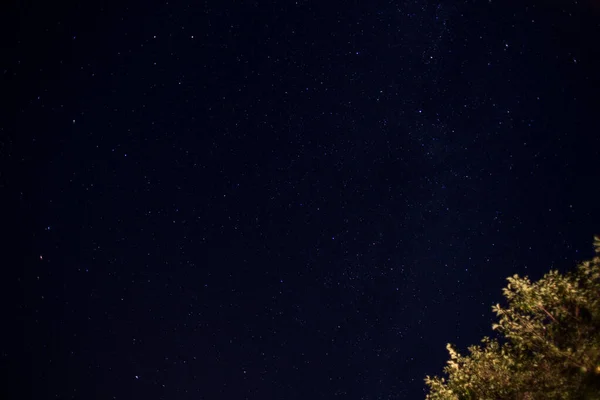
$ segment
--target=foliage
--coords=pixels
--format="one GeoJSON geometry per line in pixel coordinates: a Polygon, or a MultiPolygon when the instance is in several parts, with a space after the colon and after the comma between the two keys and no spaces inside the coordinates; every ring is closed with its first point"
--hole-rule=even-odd
{"type": "Polygon", "coordinates": [[[536,282],[532,282],[526,277],[513,276],[508,278],[508,285],[502,291],[508,303],[507,308],[498,304],[491,308],[498,315],[498,322],[491,326],[500,335],[500,341],[485,337],[480,345],[468,347],[469,355],[462,356],[448,343],[450,359],[444,369],[445,377],[426,377],[425,381],[429,388],[428,400],[482,400],[521,399],[526,400],[549,399],[600,399],[600,237],[594,237],[595,258],[579,265],[576,270],[563,274],[553,270],[536,282]]]}

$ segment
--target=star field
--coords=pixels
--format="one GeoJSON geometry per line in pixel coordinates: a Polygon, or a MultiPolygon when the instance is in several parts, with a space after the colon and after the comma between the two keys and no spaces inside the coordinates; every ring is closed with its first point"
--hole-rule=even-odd
{"type": "Polygon", "coordinates": [[[537,278],[552,267],[565,270],[591,254],[591,239],[600,221],[594,186],[598,181],[599,131],[597,94],[600,87],[600,8],[592,1],[525,2],[514,5],[496,1],[438,2],[417,0],[402,2],[149,2],[4,5],[0,86],[4,103],[0,117],[0,187],[7,233],[2,294],[8,333],[0,348],[5,398],[102,399],[409,399],[424,398],[424,377],[441,373],[448,341],[464,348],[491,333],[492,305],[499,301],[506,277],[517,273],[537,278]]]}

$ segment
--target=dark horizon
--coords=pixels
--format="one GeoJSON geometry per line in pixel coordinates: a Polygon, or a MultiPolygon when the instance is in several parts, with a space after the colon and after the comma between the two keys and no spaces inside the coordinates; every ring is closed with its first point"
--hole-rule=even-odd
{"type": "Polygon", "coordinates": [[[4,203],[5,253],[2,299],[7,311],[0,355],[4,378],[1,398],[112,399],[424,399],[424,376],[442,374],[448,341],[462,350],[491,333],[492,305],[501,301],[506,276],[517,274],[537,279],[552,268],[566,271],[593,255],[592,236],[600,233],[600,209],[594,196],[599,176],[600,11],[595,2],[528,2],[513,6],[499,1],[450,3],[416,0],[402,3],[216,2],[27,3],[0,7],[1,30],[0,195],[4,203]]]}

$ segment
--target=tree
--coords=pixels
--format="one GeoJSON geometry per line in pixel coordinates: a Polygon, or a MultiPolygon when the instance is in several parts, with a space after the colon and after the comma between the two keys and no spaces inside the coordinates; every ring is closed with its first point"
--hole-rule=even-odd
{"type": "Polygon", "coordinates": [[[594,237],[595,258],[581,264],[573,271],[563,274],[553,270],[536,282],[532,282],[526,277],[513,276],[508,278],[508,285],[502,290],[508,304],[505,308],[499,304],[491,307],[498,317],[498,322],[492,325],[492,329],[498,332],[499,339],[484,338],[481,344],[468,347],[469,354],[464,356],[458,353],[451,344],[446,345],[451,357],[444,369],[445,377],[426,377],[425,382],[429,388],[428,400],[497,400],[512,399],[516,400],[559,399],[600,399],[600,237],[594,237]]]}

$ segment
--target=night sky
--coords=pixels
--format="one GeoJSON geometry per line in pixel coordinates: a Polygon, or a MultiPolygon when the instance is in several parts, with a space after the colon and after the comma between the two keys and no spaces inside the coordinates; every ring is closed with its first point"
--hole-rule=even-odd
{"type": "Polygon", "coordinates": [[[537,279],[552,267],[564,271],[592,255],[592,236],[600,232],[600,204],[595,194],[600,178],[600,8],[597,1],[346,1],[125,1],[117,2],[21,2],[0,7],[0,201],[2,205],[2,336],[0,354],[3,399],[423,399],[425,375],[440,374],[447,357],[447,341],[464,348],[491,333],[492,305],[501,300],[506,277],[516,273],[537,279]]]}

